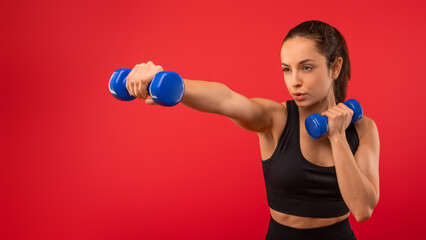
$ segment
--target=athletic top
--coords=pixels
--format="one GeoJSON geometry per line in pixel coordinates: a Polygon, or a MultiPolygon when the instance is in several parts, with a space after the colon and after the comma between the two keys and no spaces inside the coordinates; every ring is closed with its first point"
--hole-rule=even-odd
{"type": "MultiPolygon", "coordinates": [[[[284,213],[304,217],[326,218],[337,217],[346,214],[349,210],[342,197],[337,181],[336,171],[334,166],[328,167],[320,166],[312,163],[305,159],[301,151],[299,131],[299,113],[297,104],[293,100],[286,102],[288,114],[287,121],[276,148],[269,159],[262,161],[262,165],[266,188],[268,204],[272,209],[284,213]]],[[[346,131],[346,137],[353,154],[355,154],[359,144],[359,140],[357,132],[354,125],[350,124],[346,131]]]]}

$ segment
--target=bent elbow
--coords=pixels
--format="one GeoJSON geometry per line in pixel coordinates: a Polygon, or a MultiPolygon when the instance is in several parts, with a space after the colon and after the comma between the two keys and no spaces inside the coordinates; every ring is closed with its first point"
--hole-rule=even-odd
{"type": "Polygon", "coordinates": [[[353,214],[357,222],[363,222],[367,220],[371,217],[372,213],[372,210],[368,209],[368,210],[355,214],[355,213],[353,214]]]}
{"type": "Polygon", "coordinates": [[[354,215],[354,216],[356,220],[356,221],[360,223],[365,221],[369,219],[371,216],[372,215],[368,216],[370,215],[354,215]]]}

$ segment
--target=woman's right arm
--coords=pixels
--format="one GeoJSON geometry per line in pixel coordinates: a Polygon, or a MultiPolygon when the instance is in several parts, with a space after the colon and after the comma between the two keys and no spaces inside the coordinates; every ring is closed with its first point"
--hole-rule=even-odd
{"type": "Polygon", "coordinates": [[[185,91],[181,103],[186,106],[199,111],[217,114],[228,117],[239,126],[247,130],[255,132],[263,132],[272,128],[274,116],[279,114],[283,114],[284,109],[283,105],[272,100],[260,98],[254,98],[250,99],[233,91],[224,84],[216,82],[201,81],[184,79],[185,87],[185,91]]]}
{"type": "MultiPolygon", "coordinates": [[[[229,89],[226,85],[216,82],[201,81],[184,79],[185,89],[181,103],[186,106],[199,111],[213,113],[228,117],[239,126],[247,130],[255,132],[264,132],[272,129],[274,124],[273,119],[281,119],[285,110],[283,105],[271,100],[260,98],[254,98],[250,99],[229,89]]],[[[127,77],[126,87],[130,95],[134,96],[140,99],[145,99],[148,104],[151,99],[148,95],[147,88],[157,72],[164,71],[161,66],[150,62],[138,64],[132,70],[127,77]]]]}

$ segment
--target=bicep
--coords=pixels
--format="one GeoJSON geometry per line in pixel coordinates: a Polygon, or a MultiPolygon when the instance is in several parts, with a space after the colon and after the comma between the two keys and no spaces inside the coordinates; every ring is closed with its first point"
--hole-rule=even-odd
{"type": "Polygon", "coordinates": [[[379,197],[379,164],[380,144],[378,130],[376,125],[372,119],[366,118],[364,122],[357,129],[359,133],[360,137],[360,141],[358,149],[355,155],[355,159],[359,168],[371,183],[375,189],[377,197],[379,197]]]}
{"type": "Polygon", "coordinates": [[[226,116],[239,126],[244,129],[250,131],[257,132],[261,132],[266,130],[272,128],[274,115],[282,109],[283,105],[272,100],[261,98],[252,98],[250,99],[242,95],[235,93],[223,107],[224,111],[222,115],[226,116]]]}

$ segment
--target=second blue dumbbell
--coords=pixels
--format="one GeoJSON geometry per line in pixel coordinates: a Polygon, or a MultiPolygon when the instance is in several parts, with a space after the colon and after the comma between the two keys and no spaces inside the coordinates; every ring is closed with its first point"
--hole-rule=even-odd
{"type": "MultiPolygon", "coordinates": [[[[309,135],[315,139],[317,139],[327,134],[328,130],[328,118],[317,113],[316,113],[307,117],[305,121],[305,127],[309,135]]],[[[346,101],[343,103],[349,107],[349,108],[353,110],[354,113],[352,118],[351,123],[354,123],[361,119],[363,115],[363,111],[358,101],[354,99],[351,99],[346,101]]]]}
{"type": "MultiPolygon", "coordinates": [[[[180,75],[174,72],[168,71],[157,72],[147,89],[148,93],[156,104],[164,106],[173,106],[177,104],[182,100],[183,94],[185,90],[185,86],[183,80],[180,75]]],[[[126,83],[128,74],[130,73],[131,69],[123,68],[115,71],[112,75],[109,82],[109,89],[111,93],[116,99],[124,101],[130,101],[135,99],[135,97],[130,95],[126,87],[126,83]]]]}

